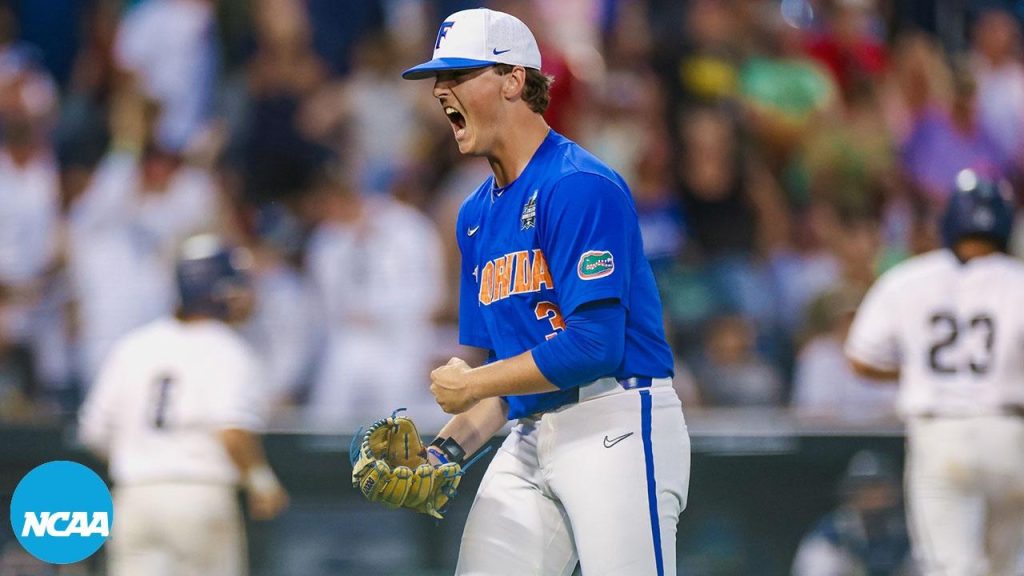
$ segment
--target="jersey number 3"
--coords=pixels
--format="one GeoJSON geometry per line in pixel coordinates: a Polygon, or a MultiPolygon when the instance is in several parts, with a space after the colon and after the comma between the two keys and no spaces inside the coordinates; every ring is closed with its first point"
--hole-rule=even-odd
{"type": "Polygon", "coordinates": [[[553,332],[545,336],[546,339],[550,339],[557,335],[558,332],[565,330],[566,326],[562,315],[557,305],[552,302],[546,301],[541,301],[536,304],[535,309],[535,316],[537,320],[542,320],[546,319],[550,322],[553,332]]]}
{"type": "Polygon", "coordinates": [[[984,374],[991,368],[995,336],[995,326],[993,318],[985,314],[976,315],[966,322],[959,322],[951,313],[942,312],[931,315],[930,325],[937,338],[929,348],[929,365],[935,373],[952,374],[963,368],[975,374],[984,374]],[[966,366],[960,366],[949,357],[951,352],[957,349],[958,341],[967,340],[970,347],[966,366]]]}

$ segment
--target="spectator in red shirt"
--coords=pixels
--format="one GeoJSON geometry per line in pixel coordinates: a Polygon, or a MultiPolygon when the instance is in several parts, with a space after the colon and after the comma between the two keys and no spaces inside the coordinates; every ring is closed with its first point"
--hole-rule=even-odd
{"type": "Polygon", "coordinates": [[[832,72],[843,94],[847,95],[858,79],[865,76],[873,79],[879,77],[885,68],[886,62],[885,48],[881,39],[875,36],[872,27],[879,18],[874,0],[832,0],[826,4],[826,20],[824,28],[820,34],[812,36],[807,47],[808,54],[822,63],[832,72]]]}

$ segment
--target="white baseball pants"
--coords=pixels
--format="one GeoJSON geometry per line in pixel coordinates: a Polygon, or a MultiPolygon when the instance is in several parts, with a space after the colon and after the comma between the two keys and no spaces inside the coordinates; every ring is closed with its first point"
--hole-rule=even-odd
{"type": "Polygon", "coordinates": [[[456,574],[460,576],[537,576],[570,575],[579,561],[584,576],[659,576],[676,574],[676,528],[680,512],[685,508],[690,472],[690,443],[679,399],[668,379],[660,379],[649,388],[625,390],[612,380],[602,380],[581,389],[581,402],[532,418],[520,419],[495,456],[483,478],[465,526],[456,574]]]}
{"type": "Polygon", "coordinates": [[[235,487],[209,484],[163,483],[117,487],[114,492],[114,517],[108,549],[110,576],[244,576],[247,572],[245,537],[235,487]]]}
{"type": "Polygon", "coordinates": [[[907,489],[907,510],[915,556],[924,576],[1020,576],[1018,563],[1024,550],[1024,419],[1016,416],[985,416],[958,418],[916,418],[908,422],[907,489]]]}

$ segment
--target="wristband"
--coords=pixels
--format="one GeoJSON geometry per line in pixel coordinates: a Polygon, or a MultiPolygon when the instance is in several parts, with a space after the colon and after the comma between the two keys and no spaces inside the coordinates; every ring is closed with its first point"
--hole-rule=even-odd
{"type": "Polygon", "coordinates": [[[448,462],[456,463],[461,465],[465,458],[466,452],[457,441],[450,437],[446,438],[437,437],[431,442],[430,446],[438,449],[445,457],[448,462]]]}
{"type": "Polygon", "coordinates": [[[244,486],[251,492],[265,494],[280,490],[280,484],[276,476],[266,463],[253,467],[248,470],[243,481],[244,486]]]}
{"type": "Polygon", "coordinates": [[[427,453],[434,456],[442,465],[450,462],[446,455],[436,446],[429,446],[427,449],[427,453]]]}

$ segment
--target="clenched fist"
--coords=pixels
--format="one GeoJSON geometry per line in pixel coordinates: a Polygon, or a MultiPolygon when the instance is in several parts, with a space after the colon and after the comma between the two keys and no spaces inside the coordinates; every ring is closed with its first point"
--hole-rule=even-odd
{"type": "Polygon", "coordinates": [[[472,393],[469,374],[470,366],[460,358],[451,358],[447,364],[436,369],[431,372],[431,391],[440,407],[448,414],[459,414],[469,409],[479,401],[472,393]]]}

